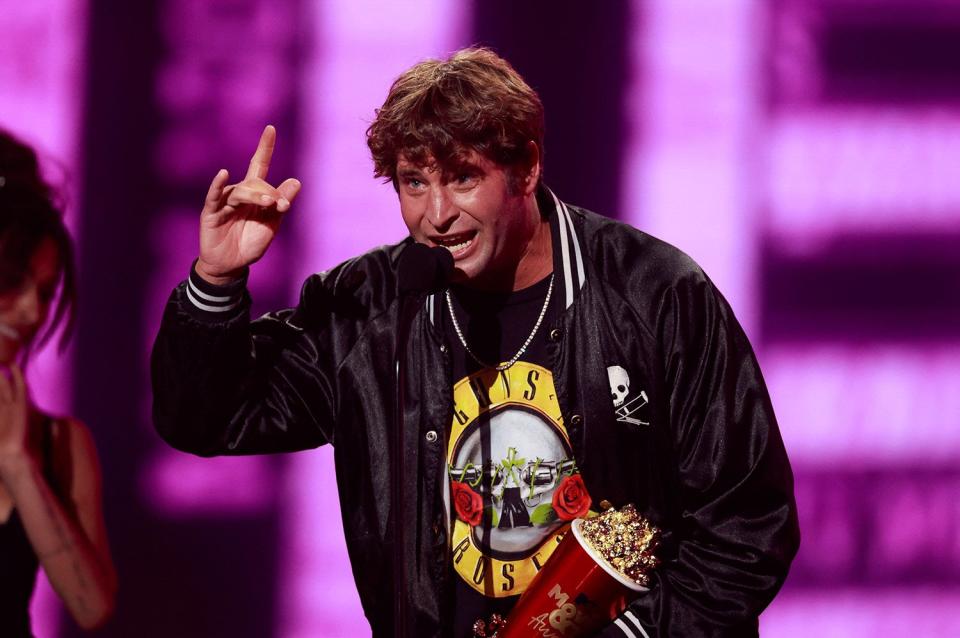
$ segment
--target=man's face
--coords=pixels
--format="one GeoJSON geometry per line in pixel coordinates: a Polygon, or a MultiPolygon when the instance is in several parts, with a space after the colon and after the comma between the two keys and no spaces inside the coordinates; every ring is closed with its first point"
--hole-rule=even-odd
{"type": "Polygon", "coordinates": [[[413,164],[402,153],[398,159],[397,174],[401,213],[413,239],[429,246],[443,246],[451,252],[455,262],[454,281],[498,288],[509,284],[511,275],[524,255],[529,235],[525,230],[531,223],[524,201],[531,191],[526,188],[511,189],[507,170],[473,151],[454,167],[440,167],[430,157],[424,165],[413,164]]]}

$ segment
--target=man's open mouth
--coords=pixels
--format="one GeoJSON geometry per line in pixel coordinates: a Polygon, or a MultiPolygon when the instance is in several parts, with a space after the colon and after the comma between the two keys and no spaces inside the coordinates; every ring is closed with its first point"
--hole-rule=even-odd
{"type": "Polygon", "coordinates": [[[456,253],[465,249],[472,243],[476,236],[476,232],[473,231],[442,237],[432,239],[437,245],[446,248],[452,253],[456,253]]]}

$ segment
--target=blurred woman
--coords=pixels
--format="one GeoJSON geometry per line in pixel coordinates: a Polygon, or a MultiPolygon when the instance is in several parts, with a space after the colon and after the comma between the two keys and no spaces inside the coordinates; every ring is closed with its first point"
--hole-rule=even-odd
{"type": "Polygon", "coordinates": [[[113,612],[117,577],[109,551],[102,511],[100,470],[92,437],[86,427],[74,418],[49,415],[33,404],[22,371],[30,352],[42,344],[63,323],[62,347],[72,327],[76,291],[72,244],[61,214],[39,172],[35,152],[0,130],[0,635],[9,638],[31,637],[29,605],[39,566],[79,626],[91,629],[102,624],[113,612]]]}

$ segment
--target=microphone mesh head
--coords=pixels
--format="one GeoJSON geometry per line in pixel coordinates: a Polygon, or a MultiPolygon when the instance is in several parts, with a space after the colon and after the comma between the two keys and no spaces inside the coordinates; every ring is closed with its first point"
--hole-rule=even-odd
{"type": "Polygon", "coordinates": [[[445,287],[453,274],[454,266],[453,257],[447,249],[440,247],[429,247],[423,244],[413,242],[401,254],[398,264],[398,289],[401,294],[435,292],[445,287]]]}

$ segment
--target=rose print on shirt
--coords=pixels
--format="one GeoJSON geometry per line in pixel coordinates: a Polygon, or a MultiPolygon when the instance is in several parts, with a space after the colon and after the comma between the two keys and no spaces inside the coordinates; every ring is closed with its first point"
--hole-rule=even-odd
{"type": "Polygon", "coordinates": [[[586,516],[592,501],[580,474],[574,474],[565,477],[554,492],[552,504],[554,510],[561,520],[568,521],[581,517],[586,516]]]}
{"type": "Polygon", "coordinates": [[[483,511],[483,504],[482,497],[467,484],[459,481],[451,481],[451,487],[453,499],[456,512],[459,518],[472,527],[479,524],[483,511]]]}

